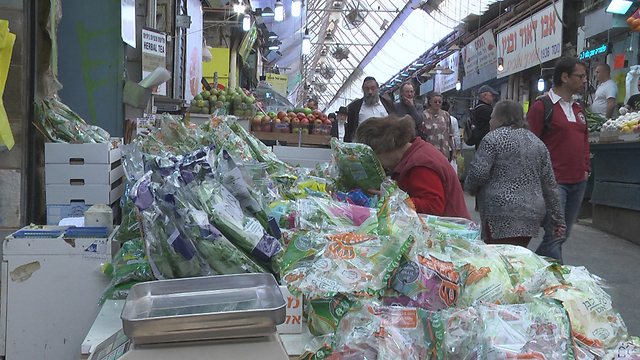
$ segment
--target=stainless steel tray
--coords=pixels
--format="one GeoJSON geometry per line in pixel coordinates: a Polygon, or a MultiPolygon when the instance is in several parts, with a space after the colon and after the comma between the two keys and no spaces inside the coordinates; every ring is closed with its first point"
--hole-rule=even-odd
{"type": "Polygon", "coordinates": [[[276,326],[285,321],[286,304],[275,278],[270,274],[239,274],[167,280],[161,280],[136,284],[130,290],[121,315],[124,333],[137,344],[159,343],[263,336],[276,332],[276,326]]]}

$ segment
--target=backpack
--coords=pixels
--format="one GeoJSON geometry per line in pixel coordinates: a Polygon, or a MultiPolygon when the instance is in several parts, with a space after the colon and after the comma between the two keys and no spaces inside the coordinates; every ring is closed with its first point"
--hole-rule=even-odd
{"type": "Polygon", "coordinates": [[[479,141],[480,134],[478,132],[475,122],[475,112],[478,106],[469,109],[469,117],[464,125],[463,136],[463,140],[467,145],[472,146],[476,145],[479,141]]]}
{"type": "Polygon", "coordinates": [[[539,137],[542,140],[546,134],[551,132],[551,121],[553,118],[553,114],[554,110],[553,107],[553,103],[549,97],[545,95],[540,95],[536,100],[542,101],[544,106],[543,117],[543,124],[542,131],[539,137]]]}

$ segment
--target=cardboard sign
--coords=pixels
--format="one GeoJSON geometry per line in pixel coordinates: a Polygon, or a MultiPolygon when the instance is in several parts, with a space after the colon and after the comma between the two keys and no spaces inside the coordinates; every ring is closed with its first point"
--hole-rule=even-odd
{"type": "Polygon", "coordinates": [[[277,326],[277,331],[282,334],[296,334],[302,332],[302,325],[303,303],[302,295],[294,296],[290,293],[286,286],[280,286],[281,291],[287,305],[286,310],[286,316],[285,323],[277,326]]]}

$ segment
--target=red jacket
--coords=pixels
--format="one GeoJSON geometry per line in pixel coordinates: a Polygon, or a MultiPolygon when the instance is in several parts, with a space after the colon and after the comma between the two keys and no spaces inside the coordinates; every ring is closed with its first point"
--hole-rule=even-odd
{"type": "MultiPolygon", "coordinates": [[[[548,149],[557,183],[562,184],[576,184],[585,180],[585,171],[591,171],[589,144],[586,121],[586,117],[582,108],[576,101],[572,104],[576,122],[569,122],[559,102],[553,107],[553,117],[550,123],[551,129],[545,133],[542,139],[548,149]]],[[[526,116],[532,132],[539,137],[543,128],[544,106],[543,101],[539,100],[533,103],[526,116]]]]}
{"type": "Polygon", "coordinates": [[[398,181],[398,186],[409,194],[419,213],[426,213],[439,216],[460,217],[471,219],[465,201],[463,191],[456,173],[449,162],[440,151],[420,138],[416,138],[409,149],[405,152],[399,163],[392,172],[391,178],[398,181]]]}

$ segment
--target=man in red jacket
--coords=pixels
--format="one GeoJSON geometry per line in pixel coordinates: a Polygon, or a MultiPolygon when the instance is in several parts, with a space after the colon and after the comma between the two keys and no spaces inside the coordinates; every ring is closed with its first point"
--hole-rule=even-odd
{"type": "MultiPolygon", "coordinates": [[[[376,154],[385,169],[391,170],[391,178],[397,180],[399,188],[407,193],[416,207],[416,212],[440,216],[470,218],[465,201],[463,191],[456,173],[445,156],[433,146],[415,135],[415,123],[412,117],[408,115],[400,119],[393,116],[370,118],[357,128],[356,137],[357,141],[369,145],[376,154]]],[[[366,189],[372,193],[379,193],[378,189],[366,189]]]]}
{"type": "Polygon", "coordinates": [[[589,144],[585,113],[581,106],[574,100],[573,95],[581,93],[587,80],[586,67],[585,63],[574,58],[562,58],[557,61],[554,71],[553,82],[554,86],[547,95],[553,105],[551,116],[545,109],[544,101],[540,99],[533,103],[527,114],[527,119],[530,125],[530,129],[545,143],[549,151],[556,179],[559,186],[561,203],[564,209],[567,228],[565,234],[556,240],[553,236],[548,214],[545,219],[544,226],[545,233],[542,242],[536,250],[537,254],[553,258],[562,263],[562,245],[568,237],[572,226],[576,221],[591,170],[589,155],[589,144]],[[545,121],[545,115],[551,120],[545,121]]]}

